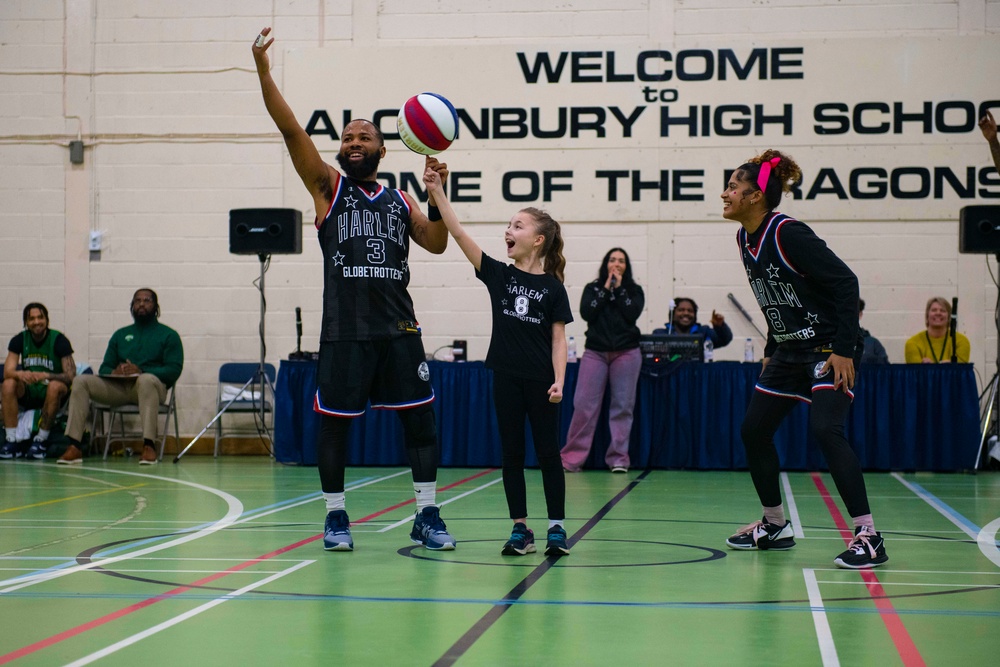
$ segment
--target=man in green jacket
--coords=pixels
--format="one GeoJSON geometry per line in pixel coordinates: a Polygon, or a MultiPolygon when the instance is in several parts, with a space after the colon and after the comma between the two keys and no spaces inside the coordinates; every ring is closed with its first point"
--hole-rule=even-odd
{"type": "Polygon", "coordinates": [[[167,390],[179,379],[183,366],[183,350],[180,338],[176,331],[158,321],[160,312],[156,293],[147,287],[135,291],[130,309],[135,323],[113,333],[97,376],[79,374],[73,381],[66,432],[71,443],[57,464],[76,464],[82,462],[82,451],[79,445],[89,416],[91,400],[114,406],[126,404],[138,404],[144,443],[140,465],[156,464],[158,460],[156,447],[158,407],[165,401],[167,390]]]}

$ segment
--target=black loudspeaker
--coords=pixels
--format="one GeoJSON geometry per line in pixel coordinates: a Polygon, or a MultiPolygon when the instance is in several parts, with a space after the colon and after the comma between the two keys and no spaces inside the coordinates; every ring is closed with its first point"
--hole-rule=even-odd
{"type": "Polygon", "coordinates": [[[1000,253],[1000,205],[975,205],[963,207],[960,212],[959,249],[960,253],[975,254],[989,254],[1000,253]]]}
{"type": "Polygon", "coordinates": [[[253,209],[230,209],[229,227],[230,253],[235,254],[300,254],[302,250],[302,213],[295,209],[273,208],[257,208],[253,209]]]}

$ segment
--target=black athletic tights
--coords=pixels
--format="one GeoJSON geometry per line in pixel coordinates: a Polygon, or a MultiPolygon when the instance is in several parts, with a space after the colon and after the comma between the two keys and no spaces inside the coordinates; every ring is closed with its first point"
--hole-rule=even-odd
{"type": "MultiPolygon", "coordinates": [[[[423,405],[419,407],[398,412],[404,428],[407,455],[415,483],[436,481],[438,454],[437,434],[433,409],[430,405],[423,405]]],[[[345,473],[348,455],[348,434],[353,419],[322,415],[320,432],[317,444],[317,461],[323,493],[339,493],[345,490],[345,473]]]]}
{"type": "Polygon", "coordinates": [[[501,372],[493,372],[493,395],[502,447],[502,474],[505,493],[511,520],[528,517],[524,468],[526,448],[525,417],[530,422],[536,455],[541,471],[548,516],[550,520],[565,520],[565,481],[558,441],[559,404],[549,402],[547,393],[551,383],[518,378],[501,372]]]}
{"type": "MultiPolygon", "coordinates": [[[[819,443],[838,491],[851,517],[856,517],[871,514],[860,462],[844,435],[844,427],[851,400],[843,391],[822,390],[813,393],[810,411],[810,435],[819,443]]],[[[752,479],[762,505],[768,508],[781,504],[780,479],[780,464],[773,440],[774,434],[783,420],[797,403],[795,399],[778,397],[754,390],[741,430],[752,479]]]]}

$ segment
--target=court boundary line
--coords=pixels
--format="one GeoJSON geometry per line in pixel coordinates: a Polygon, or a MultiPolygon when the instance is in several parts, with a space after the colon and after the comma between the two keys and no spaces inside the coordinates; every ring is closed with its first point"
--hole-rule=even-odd
{"type": "MultiPolygon", "coordinates": [[[[884,590],[876,574],[870,569],[856,570],[868,586],[866,587],[884,624],[902,662],[907,667],[923,667],[925,662],[920,652],[884,590]]],[[[835,524],[842,533],[845,543],[849,545],[855,533],[849,526],[822,479],[821,474],[813,472],[811,477],[835,524]]]]}
{"type": "Polygon", "coordinates": [[[12,591],[104,565],[137,557],[183,544],[217,532],[233,524],[243,513],[243,504],[234,496],[219,489],[188,481],[135,472],[106,469],[100,469],[99,472],[125,475],[176,483],[205,491],[222,499],[228,506],[228,511],[222,518],[203,529],[183,535],[171,541],[136,551],[108,558],[101,561],[82,565],[78,564],[56,569],[43,570],[37,574],[0,581],[0,596],[12,591]]]}
{"type": "Polygon", "coordinates": [[[997,534],[1000,530],[1000,518],[994,520],[981,528],[956,510],[918,484],[905,480],[898,473],[892,472],[891,476],[975,541],[985,557],[1000,568],[1000,546],[997,542],[997,534]]]}
{"type": "Polygon", "coordinates": [[[780,477],[789,514],[789,517],[792,523],[793,536],[797,538],[805,538],[804,530],[800,521],[796,502],[792,491],[789,477],[787,472],[781,472],[780,477]]]}
{"type": "Polygon", "coordinates": [[[803,573],[814,625],[819,646],[823,667],[840,667],[839,659],[819,587],[814,570],[810,568],[804,568],[803,573]]]}
{"type": "Polygon", "coordinates": [[[259,581],[255,582],[235,591],[220,596],[215,599],[129,637],[67,664],[67,667],[81,667],[95,661],[108,656],[122,649],[169,628],[235,598],[287,575],[315,562],[315,560],[307,560],[275,573],[259,581]]]}
{"type": "MultiPolygon", "coordinates": [[[[443,667],[452,665],[458,660],[532,587],[562,556],[548,556],[499,600],[456,641],[445,652],[438,660],[433,663],[434,667],[443,667]]],[[[640,483],[651,473],[652,469],[647,469],[620,491],[568,539],[569,547],[574,546],[605,516],[640,483]]]]}

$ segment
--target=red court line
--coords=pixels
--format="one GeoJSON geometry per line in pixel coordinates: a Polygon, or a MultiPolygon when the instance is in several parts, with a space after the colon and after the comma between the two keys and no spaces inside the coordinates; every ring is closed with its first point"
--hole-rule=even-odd
{"type": "MultiPolygon", "coordinates": [[[[858,571],[865,583],[866,587],[874,602],[904,665],[911,667],[921,667],[926,664],[920,653],[884,590],[877,576],[872,569],[858,571]]],[[[819,474],[812,472],[811,477],[846,544],[850,544],[854,534],[853,528],[848,525],[819,474]]]]}
{"type": "MultiPolygon", "coordinates": [[[[98,627],[200,586],[216,581],[228,575],[245,569],[254,564],[262,562],[298,548],[322,538],[324,534],[320,533],[229,568],[187,585],[176,588],[143,601],[131,605],[73,628],[0,656],[0,666],[71,638],[98,627]]],[[[415,499],[410,499],[367,516],[357,521],[352,521],[352,524],[361,524],[411,503],[415,503],[415,499]]],[[[462,485],[485,475],[495,472],[496,468],[491,468],[438,489],[442,491],[462,485]]]]}

